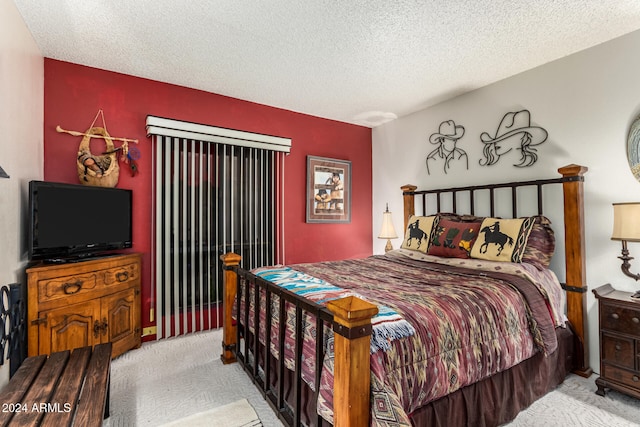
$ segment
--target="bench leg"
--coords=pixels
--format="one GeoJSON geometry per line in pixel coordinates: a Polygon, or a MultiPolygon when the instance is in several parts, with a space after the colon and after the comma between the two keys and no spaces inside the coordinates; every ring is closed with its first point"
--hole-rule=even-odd
{"type": "Polygon", "coordinates": [[[106,402],[105,406],[104,417],[102,418],[106,419],[109,418],[110,414],[110,374],[107,383],[107,387],[106,402]]]}

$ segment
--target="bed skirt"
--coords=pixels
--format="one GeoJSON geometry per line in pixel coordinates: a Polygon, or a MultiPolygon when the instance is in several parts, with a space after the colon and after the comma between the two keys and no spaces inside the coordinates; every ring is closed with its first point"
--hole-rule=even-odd
{"type": "MultiPolygon", "coordinates": [[[[558,349],[547,357],[539,353],[506,371],[494,375],[477,383],[470,385],[420,408],[410,415],[413,426],[447,427],[464,426],[482,427],[497,426],[513,420],[517,414],[538,399],[561,384],[573,368],[573,357],[575,349],[575,336],[569,328],[555,328],[558,339],[558,349]]],[[[320,427],[330,426],[329,423],[315,415],[316,403],[313,398],[314,393],[303,383],[302,398],[303,406],[301,417],[304,425],[320,427]]],[[[293,372],[287,370],[285,374],[285,398],[291,406],[293,402],[293,372]]],[[[272,372],[276,372],[277,361],[271,357],[272,372]]],[[[276,387],[277,378],[272,378],[272,387],[276,387]]]]}
{"type": "Polygon", "coordinates": [[[558,339],[558,349],[547,357],[539,353],[506,371],[494,375],[484,380],[461,389],[421,408],[410,415],[413,426],[449,427],[454,426],[472,426],[476,427],[501,425],[514,419],[518,413],[529,406],[536,400],[557,387],[573,369],[574,335],[569,328],[555,328],[558,339]]]}

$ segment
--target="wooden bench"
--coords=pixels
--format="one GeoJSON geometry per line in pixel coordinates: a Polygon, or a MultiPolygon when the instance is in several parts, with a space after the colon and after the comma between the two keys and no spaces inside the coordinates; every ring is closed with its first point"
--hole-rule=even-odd
{"type": "Polygon", "coordinates": [[[110,366],[112,347],[110,342],[90,347],[84,347],[69,351],[56,352],[49,355],[41,355],[27,358],[5,387],[0,392],[0,426],[53,426],[57,427],[74,425],[85,427],[102,425],[103,418],[109,417],[110,366]]]}

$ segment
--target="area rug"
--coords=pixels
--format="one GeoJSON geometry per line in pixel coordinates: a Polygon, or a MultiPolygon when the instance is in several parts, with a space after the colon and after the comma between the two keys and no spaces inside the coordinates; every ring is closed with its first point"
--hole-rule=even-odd
{"type": "Polygon", "coordinates": [[[255,411],[246,399],[242,399],[235,402],[206,411],[195,414],[189,416],[164,425],[163,427],[208,427],[212,426],[237,427],[261,427],[262,425],[255,411]]]}

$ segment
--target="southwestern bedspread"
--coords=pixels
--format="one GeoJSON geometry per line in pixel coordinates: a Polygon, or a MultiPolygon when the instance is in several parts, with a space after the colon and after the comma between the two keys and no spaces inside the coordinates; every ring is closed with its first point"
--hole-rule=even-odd
{"type": "MultiPolygon", "coordinates": [[[[272,278],[292,277],[291,270],[299,273],[298,280],[311,282],[323,288],[300,292],[319,304],[325,305],[328,300],[348,295],[357,295],[381,308],[381,313],[393,322],[407,322],[409,326],[400,326],[401,334],[389,334],[389,330],[381,329],[383,335],[372,336],[373,342],[386,335],[387,345],[371,345],[372,426],[410,426],[410,413],[421,406],[519,363],[539,351],[549,354],[557,348],[555,327],[563,325],[563,292],[555,275],[549,270],[541,270],[531,265],[465,259],[441,258],[400,249],[386,254],[363,259],[338,261],[257,269],[253,273],[272,278]]],[[[326,327],[324,333],[328,341],[321,378],[317,412],[332,423],[333,369],[332,332],[326,327]]],[[[302,377],[304,381],[315,391],[315,323],[307,313],[304,330],[302,377]]],[[[285,365],[293,370],[293,330],[285,340],[285,365]]],[[[271,353],[278,359],[278,337],[274,326],[270,342],[271,353]]],[[[278,322],[279,305],[276,297],[271,306],[272,322],[278,322]]],[[[287,324],[294,325],[295,310],[288,310],[287,324]]],[[[292,280],[284,279],[281,284],[293,289],[292,280]]],[[[264,343],[265,329],[261,326],[260,341],[264,343]]],[[[307,290],[314,288],[308,283],[300,283],[307,290]]],[[[384,318],[378,317],[377,324],[384,324],[384,318]]],[[[252,320],[248,328],[253,332],[252,320]]]]}

